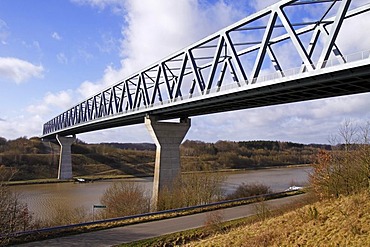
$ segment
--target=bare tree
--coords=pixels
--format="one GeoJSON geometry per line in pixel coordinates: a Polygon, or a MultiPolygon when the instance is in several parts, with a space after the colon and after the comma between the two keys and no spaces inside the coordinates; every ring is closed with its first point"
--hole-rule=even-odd
{"type": "Polygon", "coordinates": [[[0,166],[0,220],[0,245],[6,244],[10,237],[12,233],[20,231],[24,231],[32,228],[32,216],[28,209],[27,205],[19,201],[19,197],[16,193],[12,192],[9,187],[6,183],[14,175],[14,171],[3,166],[0,166]]]}
{"type": "Polygon", "coordinates": [[[340,127],[338,133],[339,131],[339,138],[343,140],[345,146],[345,150],[348,151],[353,145],[354,144],[358,142],[358,135],[359,129],[357,125],[353,124],[352,120],[346,119],[342,125],[340,127]]]}

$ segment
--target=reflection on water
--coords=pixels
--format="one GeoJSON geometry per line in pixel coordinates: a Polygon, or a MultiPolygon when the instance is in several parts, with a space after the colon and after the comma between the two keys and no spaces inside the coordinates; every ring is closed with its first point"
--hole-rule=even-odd
{"type": "MultiPolygon", "coordinates": [[[[92,210],[93,204],[100,204],[100,198],[111,184],[118,181],[133,181],[142,185],[150,193],[152,189],[153,178],[149,177],[147,178],[139,178],[120,180],[99,181],[92,183],[71,183],[51,184],[29,185],[15,186],[11,188],[20,195],[22,200],[28,204],[29,210],[33,212],[39,218],[43,218],[49,216],[55,205],[66,204],[70,205],[72,208],[83,207],[87,210],[92,210]]],[[[279,168],[256,170],[234,173],[226,173],[227,179],[224,185],[226,193],[230,193],[239,185],[243,183],[261,183],[267,185],[274,191],[282,191],[293,185],[303,185],[307,183],[308,177],[308,173],[312,169],[309,167],[297,167],[293,168],[279,168]]]]}

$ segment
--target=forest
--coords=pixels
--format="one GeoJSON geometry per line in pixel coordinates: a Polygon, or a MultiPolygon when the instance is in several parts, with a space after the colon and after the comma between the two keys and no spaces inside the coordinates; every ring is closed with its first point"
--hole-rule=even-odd
{"type": "MultiPolygon", "coordinates": [[[[201,141],[187,140],[180,147],[182,171],[212,171],[228,169],[251,169],[268,167],[307,164],[312,164],[317,153],[321,150],[332,150],[331,145],[309,144],[302,144],[289,142],[271,141],[218,141],[214,144],[201,141]]],[[[155,155],[155,145],[150,143],[111,143],[89,144],[79,140],[72,146],[72,159],[74,176],[94,176],[101,177],[119,175],[125,175],[144,176],[153,174],[155,155]]],[[[57,178],[60,146],[55,142],[43,142],[40,138],[34,137],[30,138],[22,137],[11,141],[0,136],[0,165],[8,169],[13,176],[13,180],[23,180],[53,178],[57,178]]]]}

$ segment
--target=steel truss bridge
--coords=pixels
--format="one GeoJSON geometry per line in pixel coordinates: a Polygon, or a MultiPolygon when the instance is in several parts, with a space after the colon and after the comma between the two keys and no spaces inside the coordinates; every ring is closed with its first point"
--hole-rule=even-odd
{"type": "Polygon", "coordinates": [[[58,135],[64,136],[91,131],[121,126],[143,123],[145,116],[152,115],[159,120],[163,120],[265,106],[359,93],[370,92],[370,51],[356,50],[357,37],[344,37],[352,39],[353,45],[342,50],[340,42],[346,34],[343,30],[358,26],[370,9],[370,3],[360,6],[353,6],[356,1],[346,0],[283,0],[271,6],[213,34],[186,48],[130,76],[74,106],[44,124],[42,138],[52,138],[58,135]]]}

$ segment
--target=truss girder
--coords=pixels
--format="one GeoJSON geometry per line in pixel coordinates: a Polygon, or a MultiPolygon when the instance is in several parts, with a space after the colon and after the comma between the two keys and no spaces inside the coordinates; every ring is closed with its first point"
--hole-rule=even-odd
{"type": "Polygon", "coordinates": [[[329,58],[336,58],[341,65],[347,62],[337,42],[342,25],[346,20],[370,11],[370,3],[355,9],[351,7],[351,0],[283,0],[278,3],[233,24],[168,57],[149,67],[140,71],[85,100],[52,119],[44,124],[43,136],[55,135],[64,129],[82,125],[87,125],[95,121],[102,121],[120,116],[124,117],[136,111],[147,110],[147,114],[151,114],[151,109],[176,104],[181,104],[181,100],[197,97],[201,99],[211,94],[220,94],[232,88],[245,87],[252,87],[259,82],[262,73],[277,73],[281,79],[290,75],[286,71],[292,68],[301,68],[298,73],[307,73],[325,69],[329,58]],[[296,54],[294,61],[290,62],[287,68],[284,62],[287,58],[279,51],[285,44],[290,44],[289,53],[296,54]],[[311,6],[315,7],[319,6],[322,12],[311,16],[309,11],[304,11],[311,6]],[[297,11],[308,16],[299,18],[291,14],[297,11]],[[311,37],[308,41],[304,40],[307,33],[311,37]],[[317,58],[313,55],[320,54],[317,58]]]}

